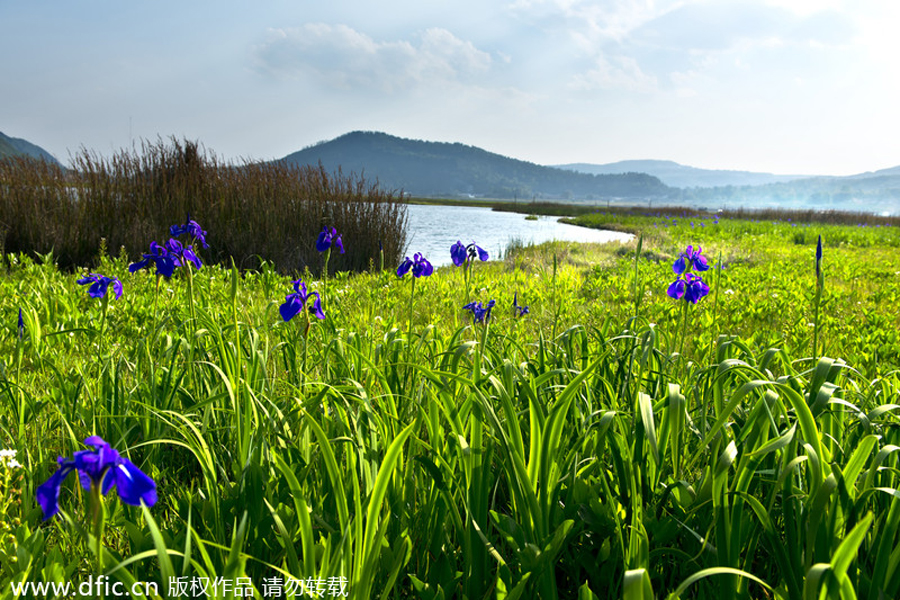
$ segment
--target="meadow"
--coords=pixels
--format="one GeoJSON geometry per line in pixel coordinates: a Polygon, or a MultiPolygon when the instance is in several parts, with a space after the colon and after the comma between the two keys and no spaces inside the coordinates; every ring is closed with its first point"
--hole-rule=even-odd
{"type": "MultiPolygon", "coordinates": [[[[182,261],[169,279],[128,268],[141,255],[97,248],[89,272],[120,279],[124,291],[117,301],[111,282],[103,298],[91,297],[77,274],[58,267],[52,254],[6,253],[0,282],[0,447],[17,452],[0,456],[0,588],[5,596],[23,582],[82,582],[104,573],[113,583],[158,582],[158,597],[544,598],[895,598],[900,596],[900,394],[900,228],[748,218],[596,213],[577,217],[583,225],[626,229],[640,236],[632,245],[514,244],[502,256],[398,277],[395,263],[322,275],[329,252],[332,268],[339,260],[334,244],[290,277],[264,259],[254,270],[182,261]],[[37,490],[61,468],[56,457],[77,457],[89,436],[98,436],[156,483],[152,507],[123,502],[138,492],[125,479],[102,497],[95,482],[62,481],[58,513],[45,521],[37,490]],[[688,254],[688,270],[710,286],[695,304],[667,295],[687,246],[706,257],[707,271],[688,254]],[[299,311],[286,322],[283,307],[296,279],[308,286],[299,311]],[[324,319],[310,312],[318,292],[324,319]]],[[[318,239],[312,234],[294,241],[313,254],[318,239]]],[[[213,249],[220,232],[201,222],[213,249]]],[[[345,231],[342,241],[348,252],[357,241],[345,231]]]]}

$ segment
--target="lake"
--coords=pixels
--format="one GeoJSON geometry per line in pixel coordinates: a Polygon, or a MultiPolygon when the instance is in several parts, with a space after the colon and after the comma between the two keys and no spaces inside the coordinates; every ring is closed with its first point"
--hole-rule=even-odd
{"type": "Polygon", "coordinates": [[[627,242],[634,238],[632,234],[581,227],[557,222],[559,217],[540,217],[535,221],[526,219],[524,214],[493,211],[489,208],[473,207],[417,205],[408,205],[408,253],[410,257],[417,252],[422,253],[435,267],[452,264],[449,248],[459,240],[465,245],[474,242],[489,252],[492,260],[501,257],[511,241],[518,240],[525,244],[537,244],[552,240],[596,243],[627,242]]]}

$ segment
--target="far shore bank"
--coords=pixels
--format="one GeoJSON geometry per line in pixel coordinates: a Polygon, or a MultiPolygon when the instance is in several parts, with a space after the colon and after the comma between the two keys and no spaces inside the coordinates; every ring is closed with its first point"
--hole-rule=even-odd
{"type": "Polygon", "coordinates": [[[722,217],[756,220],[788,221],[802,223],[811,222],[832,224],[900,226],[900,216],[886,216],[860,212],[830,210],[824,211],[808,209],[750,209],[742,208],[711,211],[686,207],[672,206],[619,205],[612,206],[606,203],[590,204],[555,202],[527,202],[505,199],[479,199],[410,197],[406,199],[407,204],[445,206],[461,206],[489,208],[495,211],[510,212],[530,215],[566,217],[576,217],[599,212],[627,215],[698,217],[718,215],[722,217]]]}

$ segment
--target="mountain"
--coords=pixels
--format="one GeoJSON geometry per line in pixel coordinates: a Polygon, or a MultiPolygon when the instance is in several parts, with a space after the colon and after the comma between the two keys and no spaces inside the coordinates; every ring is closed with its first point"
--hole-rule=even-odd
{"type": "Polygon", "coordinates": [[[0,158],[10,156],[18,156],[25,155],[41,159],[62,166],[57,159],[44,149],[23,139],[9,137],[0,131],[0,158]]]}
{"type": "Polygon", "coordinates": [[[673,192],[656,177],[641,173],[605,174],[595,175],[539,165],[495,154],[479,148],[456,143],[442,143],[405,139],[378,132],[355,131],[326,142],[322,142],[286,156],[280,162],[292,165],[322,165],[328,172],[340,168],[345,174],[354,173],[361,174],[368,180],[377,180],[383,188],[401,190],[408,195],[441,197],[464,196],[497,198],[591,200],[618,198],[662,198],[673,192]]]}
{"type": "Polygon", "coordinates": [[[680,188],[709,188],[713,187],[759,185],[784,182],[809,177],[809,175],[778,175],[766,173],[732,170],[714,170],[697,168],[683,165],[673,161],[659,160],[626,160],[613,163],[602,164],[575,163],[555,166],[563,169],[592,174],[610,174],[630,172],[646,173],[655,176],[668,186],[680,188]]]}

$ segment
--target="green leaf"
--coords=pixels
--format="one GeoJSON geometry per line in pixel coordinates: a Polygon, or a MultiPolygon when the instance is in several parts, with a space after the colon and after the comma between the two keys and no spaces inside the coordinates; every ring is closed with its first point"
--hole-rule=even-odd
{"type": "Polygon", "coordinates": [[[647,570],[643,568],[625,571],[623,582],[623,600],[655,600],[651,582],[647,570]]]}
{"type": "Polygon", "coordinates": [[[736,575],[747,578],[757,583],[772,592],[772,589],[766,582],[752,574],[739,569],[728,567],[712,567],[696,572],[683,581],[669,597],[672,600],[679,598],[692,584],[707,577],[718,575],[736,575]]]}

